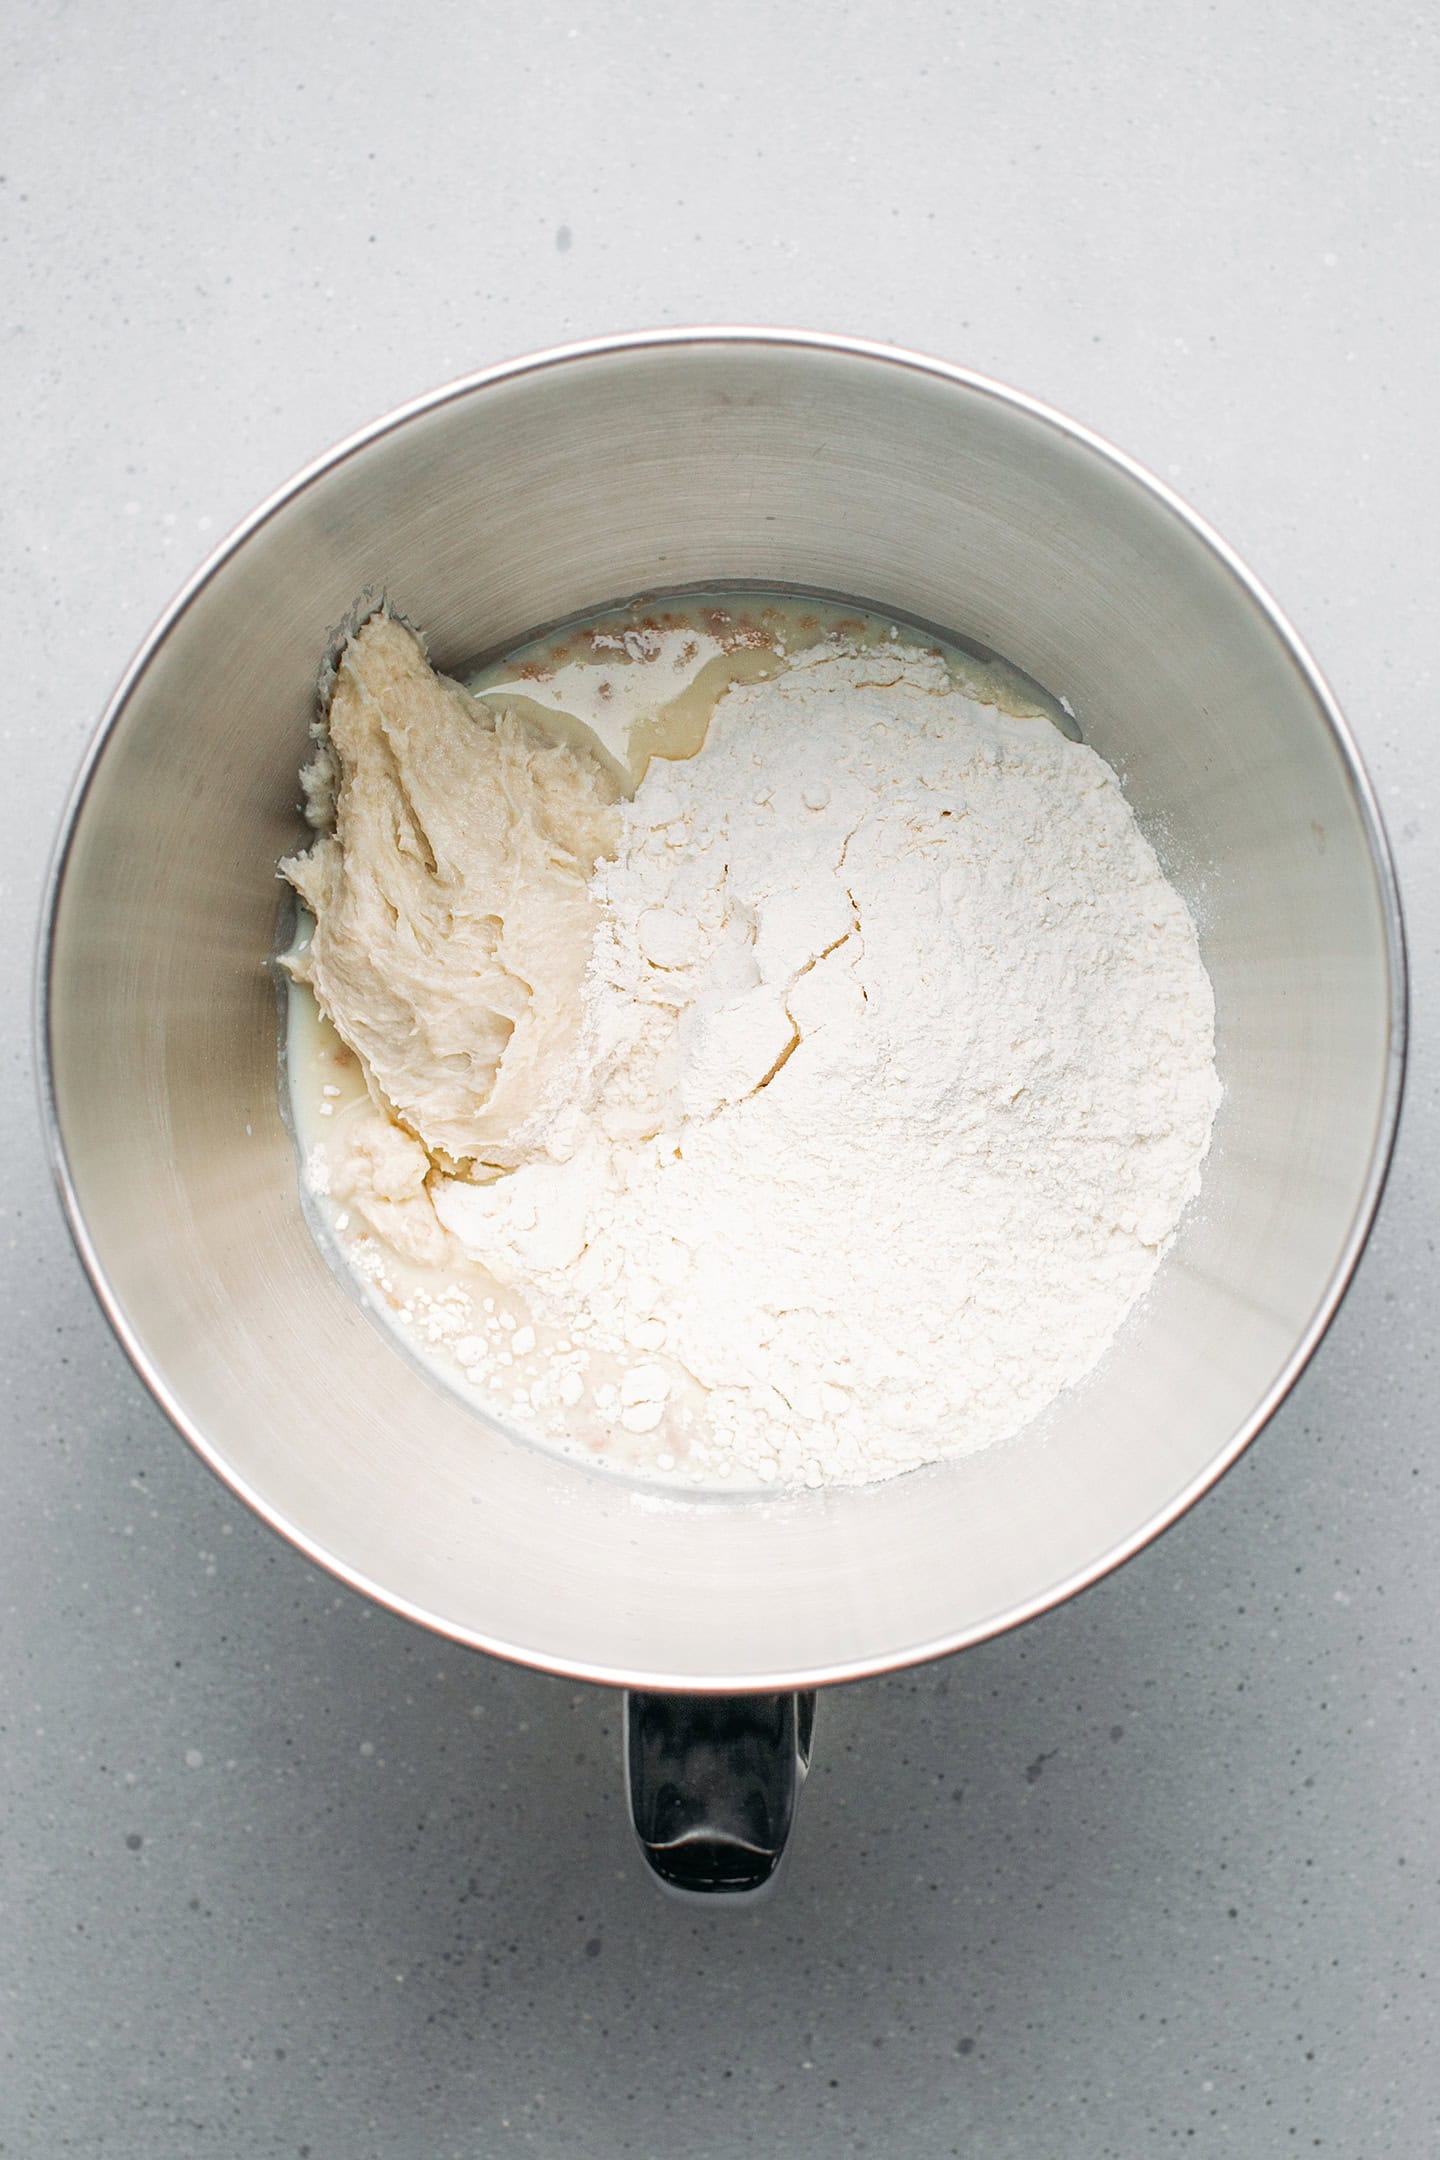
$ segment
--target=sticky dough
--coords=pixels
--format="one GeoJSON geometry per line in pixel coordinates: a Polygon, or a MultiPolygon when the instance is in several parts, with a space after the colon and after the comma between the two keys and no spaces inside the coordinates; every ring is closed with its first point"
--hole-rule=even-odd
{"type": "Polygon", "coordinates": [[[620,832],[617,784],[590,753],[548,738],[532,720],[492,709],[431,668],[420,640],[400,621],[384,613],[371,617],[347,643],[337,666],[325,735],[305,777],[312,818],[323,827],[313,847],[280,866],[315,919],[313,937],[288,963],[359,1057],[377,1105],[398,1118],[440,1164],[484,1177],[540,1156],[554,1105],[546,1101],[543,1077],[567,1071],[581,1013],[580,987],[593,939],[597,905],[587,886],[597,861],[614,855],[620,832]]]}

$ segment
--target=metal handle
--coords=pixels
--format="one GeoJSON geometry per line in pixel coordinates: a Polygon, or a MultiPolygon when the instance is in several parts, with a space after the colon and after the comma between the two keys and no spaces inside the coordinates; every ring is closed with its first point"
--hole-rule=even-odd
{"type": "Polygon", "coordinates": [[[757,1892],[772,1880],[783,1854],[810,1759],[815,1693],[724,1696],[691,1696],[629,1692],[626,1698],[626,1768],[632,1820],[649,1865],[665,1886],[681,1893],[738,1895],[757,1892]]]}

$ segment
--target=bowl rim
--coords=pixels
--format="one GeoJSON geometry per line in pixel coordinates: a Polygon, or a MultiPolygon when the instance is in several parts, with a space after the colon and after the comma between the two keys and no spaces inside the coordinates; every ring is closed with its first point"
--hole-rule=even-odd
{"type": "Polygon", "coordinates": [[[1353,1279],[1376,1215],[1393,1158],[1404,1088],[1409,992],[1404,920],[1392,853],[1372,784],[1339,704],[1306,645],[1270,592],[1211,525],[1156,475],[1095,431],[1035,397],[973,370],[910,349],[845,335],[772,326],[699,325],[625,332],[560,344],[467,373],[405,402],[337,442],[267,496],[222,539],[180,588],[144,637],[100,716],[65,803],[45,882],[36,953],[35,1027],[41,1117],[51,1172],[75,1248],[110,1326],[152,1398],[207,1466],[282,1539],[368,1600],[459,1644],[526,1667],[583,1682],[658,1691],[715,1694],[776,1692],[845,1683],[945,1657],[1032,1621],[1108,1576],[1173,1526],[1234,1464],[1283,1403],[1323,1339],[1353,1279]],[[132,697],[153,660],[189,607],[259,530],[318,481],[413,421],[502,384],[580,363],[632,353],[744,346],[844,357],[917,375],[1022,413],[1141,487],[1199,542],[1253,604],[1306,687],[1333,738],[1369,849],[1385,926],[1387,1029],[1385,1081],[1366,1177],[1323,1293],[1277,1375],[1210,1465],[1144,1523],[1083,1567],[996,1615],[907,1647],[845,1662],[735,1676],[633,1670],[551,1655],[450,1622],[341,1560],[271,1505],[238,1474],[187,1413],[137,1339],[90,1235],[71,1173],[58,1108],[52,1027],[53,961],[67,868],[90,789],[132,697]]]}

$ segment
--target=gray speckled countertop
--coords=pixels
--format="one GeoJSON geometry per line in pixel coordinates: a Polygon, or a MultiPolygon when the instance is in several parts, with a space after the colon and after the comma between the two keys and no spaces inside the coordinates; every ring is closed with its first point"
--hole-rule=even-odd
{"type": "Polygon", "coordinates": [[[117,8],[18,0],[1,27],[5,608],[0,1293],[3,1426],[0,1936],[0,2151],[21,2160],[445,2160],[514,2153],[705,2160],[807,2153],[1005,2160],[1322,2154],[1415,2160],[1437,2147],[1436,1622],[1437,823],[1437,27],[1419,6],[912,4],[470,4],[117,8]],[[1032,389],[1113,437],[1193,499],[1273,586],[1330,672],[1376,779],[1398,852],[1415,958],[1414,1064],[1399,1157],[1376,1236],[1341,1318],[1292,1400],[1234,1473],[1174,1532],[1081,1601],[961,1659],[832,1694],[783,1892],[758,1911],[714,1917],[664,1903],[640,1871],[618,1801],[616,1699],[462,1654],[363,1604],[272,1539],[192,1458],[133,1380],[88,1293],[53,1204],[29,1086],[33,912],[63,791],[105,694],[154,614],[219,534],[302,461],[387,406],[471,365],[604,328],[722,319],[804,323],[916,344],[1032,389]]]}

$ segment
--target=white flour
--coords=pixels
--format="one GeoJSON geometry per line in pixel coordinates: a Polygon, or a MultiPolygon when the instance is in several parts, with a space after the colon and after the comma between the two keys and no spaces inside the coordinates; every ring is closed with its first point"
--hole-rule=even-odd
{"type": "Polygon", "coordinates": [[[1211,990],[1185,904],[1165,879],[1108,765],[1041,719],[1013,719],[964,697],[938,657],[910,648],[803,656],[780,678],[730,690],[697,759],[655,766],[624,815],[620,854],[594,873],[604,915],[587,981],[580,1053],[546,1090],[550,1156],[485,1186],[431,1179],[438,1218],[521,1304],[546,1353],[522,1392],[534,1421],[616,1429],[661,1469],[718,1482],[855,1483],[1008,1436],[1092,1368],[1145,1288],[1197,1182],[1217,1102],[1211,990]]]}

